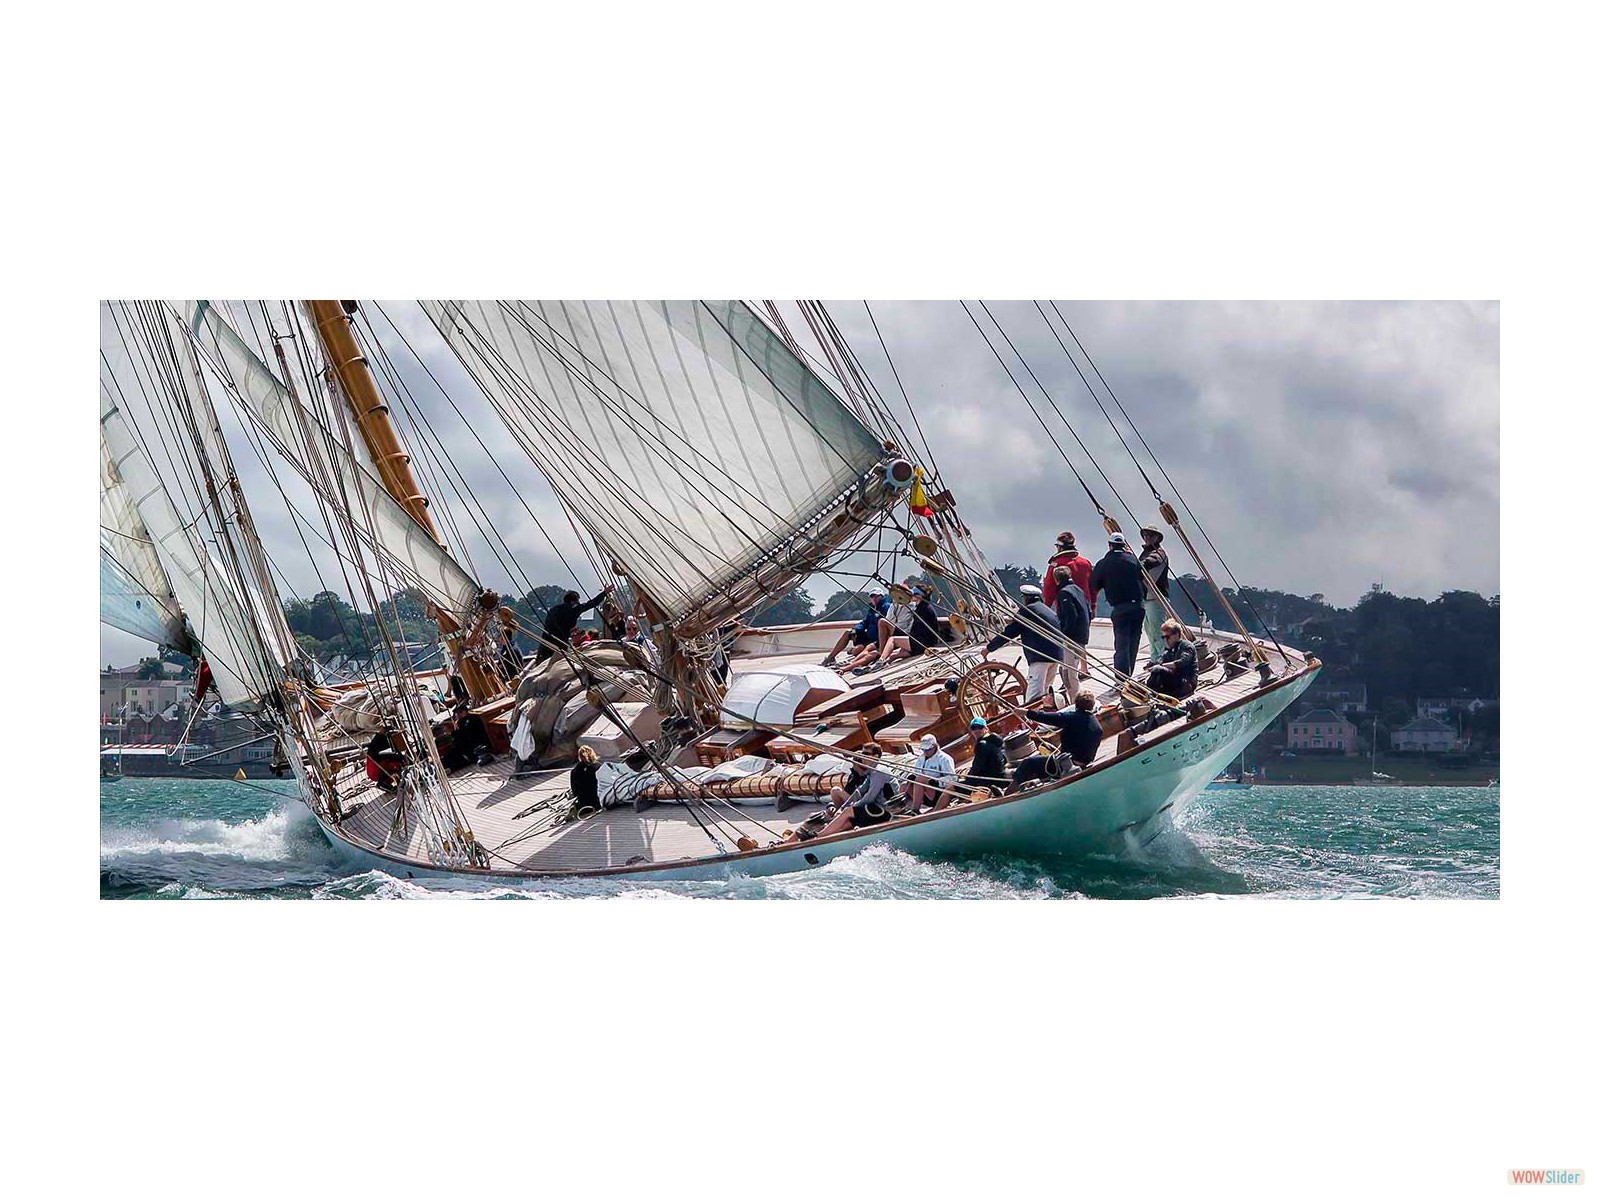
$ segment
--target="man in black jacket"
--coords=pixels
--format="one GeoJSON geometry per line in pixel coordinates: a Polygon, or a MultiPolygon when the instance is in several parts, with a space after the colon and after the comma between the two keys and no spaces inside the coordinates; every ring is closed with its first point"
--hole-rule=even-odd
{"type": "Polygon", "coordinates": [[[1166,648],[1160,662],[1150,671],[1149,684],[1152,689],[1172,697],[1183,699],[1193,694],[1197,685],[1198,669],[1197,651],[1193,643],[1184,637],[1184,629],[1179,622],[1169,619],[1162,624],[1161,632],[1166,648]]]}
{"type": "Polygon", "coordinates": [[[580,604],[580,594],[575,591],[567,591],[561,603],[552,607],[546,615],[535,662],[540,663],[551,656],[556,646],[569,643],[573,632],[582,614],[594,608],[615,590],[613,585],[607,585],[602,591],[589,600],[580,604]]]}
{"type": "Polygon", "coordinates": [[[1145,595],[1143,629],[1148,646],[1147,656],[1150,666],[1159,661],[1164,650],[1161,634],[1162,623],[1166,618],[1166,608],[1162,600],[1169,596],[1169,559],[1163,547],[1164,533],[1152,523],[1141,527],[1142,546],[1139,557],[1140,564],[1160,596],[1153,593],[1145,595]]]}
{"type": "Polygon", "coordinates": [[[1129,550],[1126,538],[1119,532],[1109,536],[1109,550],[1094,566],[1091,576],[1091,590],[1104,594],[1110,606],[1114,640],[1114,666],[1119,675],[1130,676],[1135,665],[1144,613],[1144,592],[1139,562],[1129,550]]]}
{"type": "Polygon", "coordinates": [[[1056,613],[1043,603],[1040,588],[1030,584],[1020,587],[1024,603],[1010,623],[987,644],[985,653],[991,653],[1009,641],[1021,641],[1028,670],[1028,686],[1024,703],[1031,703],[1046,693],[1056,680],[1064,658],[1060,623],[1056,613]]]}

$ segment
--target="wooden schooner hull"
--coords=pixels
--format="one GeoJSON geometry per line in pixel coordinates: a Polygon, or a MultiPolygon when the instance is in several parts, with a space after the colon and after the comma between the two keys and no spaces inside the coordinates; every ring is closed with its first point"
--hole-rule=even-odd
{"type": "MultiPolygon", "coordinates": [[[[1305,690],[1320,667],[1297,656],[1273,684],[1257,688],[1254,675],[1226,686],[1239,693],[1203,718],[1163,727],[1134,749],[1107,757],[1057,784],[821,839],[765,845],[752,851],[694,855],[666,860],[561,868],[552,854],[549,869],[442,870],[422,861],[384,852],[347,829],[322,823],[331,844],[355,866],[415,878],[490,877],[508,881],[595,877],[648,880],[686,880],[773,875],[809,869],[876,845],[889,845],[921,857],[943,858],[998,854],[1042,857],[1124,853],[1136,847],[1196,796],[1305,690]]],[[[609,839],[622,835],[637,816],[628,812],[613,819],[613,828],[596,825],[609,839]]],[[[659,832],[640,841],[640,847],[667,849],[659,832]]],[[[658,818],[665,825],[680,813],[658,818]]],[[[808,805],[796,817],[816,809],[808,805]]]]}

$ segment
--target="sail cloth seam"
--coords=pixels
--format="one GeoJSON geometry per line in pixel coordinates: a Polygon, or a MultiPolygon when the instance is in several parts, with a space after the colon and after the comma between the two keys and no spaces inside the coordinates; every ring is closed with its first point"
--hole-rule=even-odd
{"type": "Polygon", "coordinates": [[[440,382],[432,369],[413,346],[400,327],[379,303],[372,304],[440,393],[445,398],[521,505],[574,581],[582,584],[562,550],[545,528],[543,523],[478,432],[473,422],[469,421],[453,398],[440,382]]]}
{"type": "MultiPolygon", "coordinates": [[[[502,313],[497,325],[482,327],[464,303],[424,304],[459,356],[476,357],[495,382],[484,388],[524,449],[552,482],[563,500],[617,562],[634,564],[625,574],[669,615],[704,594],[721,594],[727,578],[747,572],[796,521],[758,532],[750,527],[773,509],[762,497],[782,490],[752,487],[749,470],[706,480],[705,495],[683,496],[685,481],[729,466],[715,454],[691,444],[727,404],[726,386],[744,392],[744,412],[728,430],[741,436],[755,422],[757,392],[789,422],[807,412],[806,402],[764,374],[762,357],[752,355],[749,334],[713,306],[678,312],[681,302],[635,306],[633,320],[623,321],[618,309],[611,328],[623,327],[627,348],[607,344],[607,331],[594,321],[587,336],[601,339],[591,350],[576,326],[577,310],[564,311],[566,331],[555,327],[552,312],[502,313]],[[561,464],[546,441],[552,427],[576,420],[603,437],[639,451],[647,465],[640,471],[632,461],[607,476],[580,447],[561,464]],[[606,511],[587,495],[588,488],[619,495],[660,485],[661,504],[640,496],[633,513],[651,513],[661,523],[641,528],[638,516],[606,511]],[[667,564],[641,547],[643,528],[674,531],[674,539],[649,538],[674,560],[667,564]],[[495,336],[511,339],[505,350],[522,363],[510,369],[513,383],[496,364],[495,336]],[[682,340],[709,352],[713,365],[690,366],[682,340]],[[556,399],[546,401],[530,383],[543,374],[556,399]],[[717,492],[744,506],[737,515],[714,501],[717,492]],[[658,354],[670,345],[681,365],[671,371],[658,354]],[[650,350],[657,351],[655,380],[647,376],[644,364],[650,350]],[[642,397],[617,380],[631,372],[642,397]],[[548,338],[531,326],[536,320],[553,330],[548,338]],[[552,369],[567,377],[565,388],[553,381],[552,369]],[[576,347],[564,353],[552,337],[576,347]],[[717,542],[698,535],[716,529],[717,542]],[[520,319],[521,336],[510,322],[520,319]]],[[[857,429],[853,436],[863,468],[879,453],[870,433],[791,355],[789,372],[807,382],[814,404],[835,405],[857,429]]],[[[805,519],[826,510],[858,471],[852,469],[833,492],[808,491],[805,519]]],[[[839,443],[825,419],[807,437],[818,453],[839,443]]],[[[784,477],[816,483],[813,463],[784,477]]],[[[778,337],[752,316],[758,336],[778,337]]],[[[791,483],[787,494],[797,501],[800,493],[791,483]]]]}

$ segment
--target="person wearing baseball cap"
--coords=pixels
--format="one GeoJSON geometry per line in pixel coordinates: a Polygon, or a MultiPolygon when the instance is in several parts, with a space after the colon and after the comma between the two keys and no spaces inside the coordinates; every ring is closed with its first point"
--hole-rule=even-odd
{"type": "Polygon", "coordinates": [[[940,810],[947,805],[951,797],[949,787],[956,782],[956,772],[953,758],[941,748],[933,734],[924,734],[919,741],[919,752],[913,763],[909,792],[910,804],[909,812],[915,814],[926,804],[940,810]]]}
{"type": "Polygon", "coordinates": [[[1010,781],[1005,758],[1004,741],[999,734],[990,731],[986,718],[980,715],[972,718],[969,724],[968,735],[972,742],[973,756],[964,782],[965,790],[969,793],[978,788],[988,788],[992,797],[1001,795],[1008,789],[1010,781]]]}
{"type": "Polygon", "coordinates": [[[1107,552],[1095,565],[1091,574],[1091,590],[1104,593],[1111,607],[1114,647],[1114,667],[1120,675],[1131,676],[1136,661],[1144,617],[1144,590],[1139,562],[1130,551],[1126,537],[1119,532],[1109,534],[1107,552]]]}
{"type": "Polygon", "coordinates": [[[837,667],[840,672],[853,671],[861,673],[868,669],[879,656],[879,625],[888,608],[888,603],[881,588],[875,586],[869,591],[866,615],[851,628],[843,632],[829,654],[820,662],[823,667],[833,667],[837,658],[849,645],[853,647],[849,658],[837,667]]]}

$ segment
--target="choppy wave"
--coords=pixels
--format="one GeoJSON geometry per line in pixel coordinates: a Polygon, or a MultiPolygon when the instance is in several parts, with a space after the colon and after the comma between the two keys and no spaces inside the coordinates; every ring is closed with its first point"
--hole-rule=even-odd
{"type": "Polygon", "coordinates": [[[1203,794],[1178,820],[1120,855],[1069,859],[988,856],[932,862],[882,845],[800,874],[676,882],[577,880],[513,884],[492,880],[404,880],[379,871],[351,871],[288,789],[242,788],[228,781],[126,780],[102,788],[101,895],[108,898],[516,899],[827,899],[860,898],[1040,899],[1206,897],[1497,897],[1499,893],[1499,788],[1268,788],[1203,794]]]}

